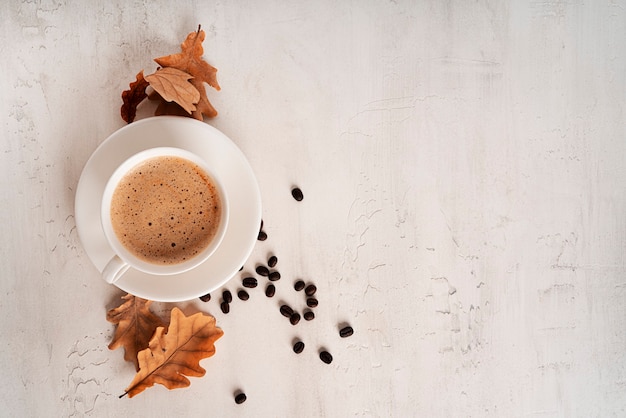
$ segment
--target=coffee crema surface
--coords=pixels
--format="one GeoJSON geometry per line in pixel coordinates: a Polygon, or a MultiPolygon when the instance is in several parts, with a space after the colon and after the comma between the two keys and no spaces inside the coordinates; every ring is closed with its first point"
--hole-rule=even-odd
{"type": "Polygon", "coordinates": [[[203,169],[193,162],[177,156],[160,156],[148,159],[132,168],[119,182],[113,194],[111,205],[111,222],[116,235],[121,244],[133,255],[149,263],[165,265],[182,263],[199,254],[208,246],[216,234],[222,214],[222,204],[215,185],[203,169]]]}

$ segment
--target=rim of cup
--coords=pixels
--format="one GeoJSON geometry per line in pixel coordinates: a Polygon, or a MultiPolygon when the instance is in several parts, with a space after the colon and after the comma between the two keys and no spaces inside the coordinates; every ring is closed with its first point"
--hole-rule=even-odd
{"type": "Polygon", "coordinates": [[[219,178],[203,159],[190,151],[174,147],[154,147],[134,154],[117,167],[107,182],[102,198],[101,207],[101,223],[107,241],[117,256],[131,267],[146,273],[156,275],[172,275],[182,273],[197,267],[212,255],[219,246],[225,234],[228,224],[229,212],[227,194],[219,178]],[[134,167],[144,161],[152,158],[174,156],[188,160],[200,167],[211,180],[219,196],[222,206],[219,226],[209,245],[198,254],[183,262],[172,264],[157,264],[148,262],[137,257],[127,250],[119,240],[113,228],[111,221],[111,202],[113,194],[120,180],[134,167]]]}

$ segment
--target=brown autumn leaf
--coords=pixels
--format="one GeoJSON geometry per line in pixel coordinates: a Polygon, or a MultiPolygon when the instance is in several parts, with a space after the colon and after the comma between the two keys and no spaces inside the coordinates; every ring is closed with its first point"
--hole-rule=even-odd
{"type": "Polygon", "coordinates": [[[195,104],[200,100],[200,94],[196,87],[189,82],[189,79],[194,78],[190,74],[172,67],[167,67],[156,70],[158,71],[145,77],[152,88],[167,102],[175,102],[183,108],[190,115],[196,108],[195,104]]]}
{"type": "Polygon", "coordinates": [[[109,349],[114,350],[120,347],[125,347],[124,359],[134,363],[137,371],[139,370],[139,363],[137,357],[138,352],[147,348],[150,340],[157,328],[165,326],[161,319],[150,311],[149,307],[152,302],[148,300],[136,297],[129,293],[121,298],[127,301],[121,305],[107,312],[107,320],[117,325],[113,339],[109,345],[109,349]]]}
{"type": "Polygon", "coordinates": [[[214,342],[223,335],[223,331],[216,327],[216,322],[214,317],[199,312],[187,318],[179,308],[174,307],[171,312],[171,319],[167,334],[164,334],[165,328],[159,327],[150,341],[148,348],[138,353],[138,357],[140,368],[134,379],[121,397],[128,394],[131,398],[157,383],[171,389],[186,387],[190,385],[190,381],[186,376],[202,377],[206,372],[200,365],[199,360],[212,356],[215,352],[214,342]]]}
{"type": "Polygon", "coordinates": [[[208,117],[215,117],[217,112],[208,99],[204,85],[205,82],[217,90],[221,90],[216,77],[217,69],[202,59],[203,51],[202,43],[205,38],[205,33],[199,26],[197,31],[189,33],[186,39],[181,45],[181,53],[170,55],[154,59],[161,67],[172,67],[190,74],[193,78],[190,82],[194,85],[200,94],[200,98],[197,103],[196,110],[192,112],[192,116],[198,120],[202,120],[204,114],[208,117]]]}
{"type": "Polygon", "coordinates": [[[138,105],[147,97],[146,90],[148,84],[143,75],[143,70],[136,75],[136,80],[129,85],[129,90],[122,91],[122,97],[123,103],[121,107],[121,118],[128,123],[133,122],[136,116],[136,110],[138,105]]]}

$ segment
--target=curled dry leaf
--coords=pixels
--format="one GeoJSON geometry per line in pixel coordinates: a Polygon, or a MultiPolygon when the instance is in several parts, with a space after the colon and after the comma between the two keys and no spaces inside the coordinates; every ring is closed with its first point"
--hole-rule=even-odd
{"type": "Polygon", "coordinates": [[[137,107],[146,97],[146,89],[150,84],[158,93],[149,99],[160,101],[154,115],[178,115],[191,116],[202,121],[204,116],[215,117],[218,113],[209,101],[206,93],[205,82],[217,90],[221,90],[216,77],[217,69],[206,62],[202,57],[204,51],[202,44],[205,38],[205,33],[199,26],[197,31],[189,33],[186,39],[181,45],[181,53],[161,57],[154,60],[162,67],[155,73],[144,78],[143,71],[137,74],[136,81],[130,84],[130,88],[122,93],[123,104],[121,108],[121,116],[128,124],[135,120],[137,107]],[[196,93],[190,90],[186,84],[182,84],[182,76],[170,70],[180,70],[190,76],[184,82],[194,87],[200,97],[195,101],[196,93]],[[192,94],[192,98],[186,96],[192,94]],[[165,78],[160,77],[168,74],[165,78]],[[171,84],[168,89],[167,83],[171,84]]]}
{"type": "Polygon", "coordinates": [[[180,309],[175,307],[171,312],[171,321],[166,335],[164,327],[159,327],[150,341],[147,349],[139,352],[138,357],[140,369],[122,396],[128,395],[132,397],[157,383],[171,389],[186,387],[191,384],[187,376],[201,377],[207,372],[199,364],[199,360],[212,356],[215,352],[214,342],[223,335],[223,331],[216,327],[214,317],[199,312],[187,318],[180,309]]]}
{"type": "Polygon", "coordinates": [[[176,68],[168,67],[157,70],[156,72],[145,77],[149,84],[162,98],[168,102],[175,102],[190,114],[196,109],[195,104],[200,100],[200,92],[187,80],[194,78],[189,74],[176,68]]]}
{"type": "Polygon", "coordinates": [[[121,118],[128,123],[134,122],[137,106],[147,97],[146,90],[149,84],[145,79],[142,70],[136,76],[136,80],[129,85],[129,90],[122,91],[122,97],[123,103],[121,109],[121,118]]]}
{"type": "Polygon", "coordinates": [[[147,348],[150,340],[157,328],[166,326],[161,319],[150,311],[149,307],[152,302],[148,300],[136,297],[130,294],[121,297],[126,301],[123,304],[116,308],[109,310],[106,317],[108,321],[117,325],[113,339],[109,345],[109,349],[114,350],[122,346],[125,350],[124,359],[134,363],[136,370],[139,370],[139,363],[137,357],[138,352],[147,348]]]}
{"type": "Polygon", "coordinates": [[[191,82],[200,94],[200,98],[196,105],[197,109],[191,114],[194,118],[202,120],[204,115],[208,117],[213,117],[217,115],[217,112],[208,99],[204,85],[205,82],[217,90],[220,90],[216,75],[217,69],[206,62],[202,57],[204,51],[202,44],[205,38],[205,32],[198,27],[197,31],[189,33],[186,39],[181,45],[181,53],[170,55],[154,59],[161,67],[172,67],[185,72],[193,76],[191,82]]]}

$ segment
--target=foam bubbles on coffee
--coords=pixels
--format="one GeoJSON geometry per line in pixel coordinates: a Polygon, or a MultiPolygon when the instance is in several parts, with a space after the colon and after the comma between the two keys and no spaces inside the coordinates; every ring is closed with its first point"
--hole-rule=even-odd
{"type": "Polygon", "coordinates": [[[118,239],[127,250],[138,258],[150,263],[165,265],[182,263],[202,252],[210,243],[217,231],[222,213],[222,204],[214,184],[207,174],[196,164],[186,159],[175,156],[162,156],[149,159],[132,168],[120,181],[113,194],[111,206],[111,222],[118,239]]]}

